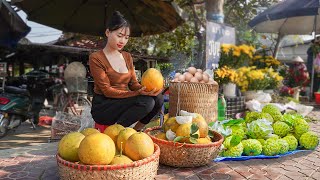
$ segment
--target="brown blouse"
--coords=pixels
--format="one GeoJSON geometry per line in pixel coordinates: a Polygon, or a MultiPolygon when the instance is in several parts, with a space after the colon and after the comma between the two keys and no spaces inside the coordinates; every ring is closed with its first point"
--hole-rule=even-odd
{"type": "Polygon", "coordinates": [[[94,92],[97,94],[103,95],[110,98],[125,98],[139,95],[138,90],[142,87],[137,81],[133,65],[133,60],[130,53],[122,51],[122,55],[125,60],[128,69],[128,73],[120,73],[114,70],[102,50],[95,52],[90,55],[89,60],[90,71],[93,77],[94,81],[94,92]]]}

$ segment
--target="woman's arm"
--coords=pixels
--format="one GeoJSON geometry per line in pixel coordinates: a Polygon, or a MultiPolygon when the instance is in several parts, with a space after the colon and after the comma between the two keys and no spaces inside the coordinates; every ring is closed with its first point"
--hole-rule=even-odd
{"type": "Polygon", "coordinates": [[[112,87],[111,87],[109,79],[101,62],[98,58],[93,55],[90,55],[89,59],[89,63],[90,71],[94,80],[94,82],[102,92],[104,96],[111,98],[125,98],[139,95],[139,92],[137,91],[129,91],[119,90],[112,87]]]}

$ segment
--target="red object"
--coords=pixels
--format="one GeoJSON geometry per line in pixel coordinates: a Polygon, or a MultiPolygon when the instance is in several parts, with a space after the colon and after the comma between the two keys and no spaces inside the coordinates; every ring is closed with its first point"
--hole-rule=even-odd
{"type": "Polygon", "coordinates": [[[52,123],[53,117],[47,116],[41,116],[39,117],[39,121],[38,125],[51,125],[52,123]]]}
{"type": "Polygon", "coordinates": [[[98,129],[102,134],[104,131],[108,126],[109,125],[102,125],[95,122],[95,128],[98,129]]]}
{"type": "Polygon", "coordinates": [[[0,104],[5,105],[9,103],[11,101],[9,99],[4,97],[0,97],[0,104]]]}
{"type": "Polygon", "coordinates": [[[320,93],[319,92],[315,92],[314,94],[315,96],[315,100],[316,104],[320,104],[320,93]]]}

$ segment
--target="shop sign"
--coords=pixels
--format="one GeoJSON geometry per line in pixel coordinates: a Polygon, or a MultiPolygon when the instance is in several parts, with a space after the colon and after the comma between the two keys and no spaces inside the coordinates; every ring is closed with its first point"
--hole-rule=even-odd
{"type": "Polygon", "coordinates": [[[221,44],[235,44],[235,28],[222,24],[213,22],[211,21],[207,21],[206,34],[206,68],[210,69],[214,69],[218,67],[219,60],[220,56],[220,48],[221,44]]]}

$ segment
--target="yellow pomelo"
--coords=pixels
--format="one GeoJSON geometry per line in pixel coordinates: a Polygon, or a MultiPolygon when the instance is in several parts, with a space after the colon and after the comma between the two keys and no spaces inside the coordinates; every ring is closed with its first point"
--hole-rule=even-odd
{"type": "Polygon", "coordinates": [[[206,138],[201,138],[197,139],[197,143],[200,144],[208,144],[212,143],[210,138],[208,137],[204,137],[206,138]]]}
{"type": "Polygon", "coordinates": [[[163,128],[164,126],[164,131],[166,132],[170,129],[172,130],[170,131],[176,132],[177,128],[180,126],[176,121],[176,117],[171,117],[164,123],[163,128]]]}
{"type": "Polygon", "coordinates": [[[78,151],[78,155],[80,159],[80,161],[86,164],[93,165],[106,165],[110,163],[114,157],[115,155],[115,145],[113,141],[108,135],[101,133],[97,133],[85,137],[81,143],[78,151]]]}
{"type": "MultiPolygon", "coordinates": [[[[177,138],[179,136],[184,136],[187,138],[183,138],[180,142],[183,142],[190,143],[189,138],[190,136],[192,123],[188,123],[180,125],[177,129],[176,134],[177,138]]],[[[199,134],[199,130],[196,132],[194,133],[199,135],[198,136],[199,138],[200,132],[199,134]]]]}
{"type": "Polygon", "coordinates": [[[166,135],[166,133],[162,132],[159,133],[154,136],[160,139],[167,140],[166,135]]]}
{"type": "Polygon", "coordinates": [[[100,133],[100,131],[96,129],[92,128],[87,128],[83,130],[82,129],[81,133],[86,136],[96,133],[100,133]]]}
{"type": "Polygon", "coordinates": [[[113,159],[111,163],[109,164],[112,165],[127,164],[131,163],[132,162],[133,162],[131,159],[124,155],[116,155],[113,159]]]}
{"type": "Polygon", "coordinates": [[[124,151],[127,156],[131,159],[135,161],[143,159],[150,156],[154,153],[154,144],[151,138],[146,134],[142,132],[137,132],[139,133],[134,133],[134,134],[130,136],[125,145],[124,151]]]}
{"type": "Polygon", "coordinates": [[[117,143],[117,139],[119,133],[121,133],[119,132],[125,128],[121,125],[119,124],[115,124],[113,125],[112,125],[106,128],[104,132],[104,134],[108,135],[114,142],[116,145],[117,143]]]}
{"type": "Polygon", "coordinates": [[[143,73],[141,80],[141,85],[146,87],[145,91],[151,91],[155,89],[155,91],[157,91],[163,88],[164,84],[164,79],[161,73],[161,72],[154,68],[149,68],[148,70],[143,73]]]}
{"type": "Polygon", "coordinates": [[[137,131],[132,128],[126,128],[122,130],[121,130],[117,138],[117,142],[116,146],[119,151],[121,148],[121,142],[123,142],[122,146],[124,149],[127,140],[131,135],[137,132],[137,131]]]}
{"type": "Polygon", "coordinates": [[[208,133],[208,125],[204,118],[203,119],[202,115],[199,114],[198,113],[196,118],[193,118],[192,123],[194,123],[198,126],[200,134],[200,138],[204,138],[207,137],[208,133]]]}
{"type": "Polygon", "coordinates": [[[85,137],[82,133],[78,132],[73,132],[64,136],[60,141],[58,145],[58,152],[60,156],[64,159],[68,161],[74,162],[79,161],[78,152],[79,147],[81,142],[85,137]]]}

